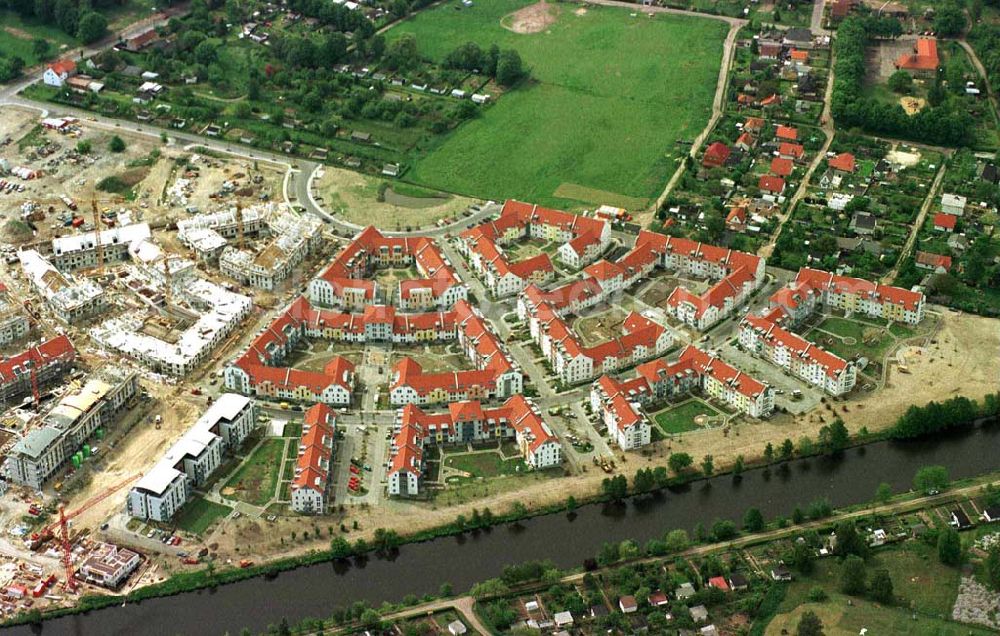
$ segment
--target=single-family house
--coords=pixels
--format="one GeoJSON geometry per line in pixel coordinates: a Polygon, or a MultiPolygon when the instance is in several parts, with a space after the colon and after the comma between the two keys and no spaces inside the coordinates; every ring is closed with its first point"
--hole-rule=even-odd
{"type": "Polygon", "coordinates": [[[634,596],[623,596],[619,598],[619,608],[623,613],[627,614],[636,612],[638,608],[637,602],[634,596]]]}
{"type": "Polygon", "coordinates": [[[48,64],[43,76],[43,82],[47,85],[61,88],[69,77],[76,73],[76,65],[74,61],[66,59],[48,64]]]}
{"type": "Polygon", "coordinates": [[[936,213],[933,219],[933,229],[937,231],[948,232],[953,232],[956,227],[958,217],[952,214],[942,213],[936,213]]]}
{"type": "Polygon", "coordinates": [[[929,252],[918,251],[915,260],[916,267],[922,269],[929,270],[939,274],[947,273],[951,270],[952,264],[952,259],[950,256],[931,253],[929,252]]]}

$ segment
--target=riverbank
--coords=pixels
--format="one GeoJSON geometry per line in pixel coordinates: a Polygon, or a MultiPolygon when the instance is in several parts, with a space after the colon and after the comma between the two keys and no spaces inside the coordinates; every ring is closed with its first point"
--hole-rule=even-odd
{"type": "MultiPolygon", "coordinates": [[[[748,507],[758,507],[767,519],[790,515],[794,509],[821,497],[840,507],[869,501],[880,482],[888,482],[897,493],[908,490],[915,471],[925,464],[945,464],[956,478],[967,478],[996,470],[994,447],[1000,439],[1000,427],[980,427],[927,441],[909,442],[878,442],[849,450],[838,456],[791,460],[780,467],[749,469],[738,480],[727,475],[704,479],[616,503],[598,503],[579,507],[573,515],[546,514],[485,530],[468,531],[428,541],[429,535],[413,535],[423,541],[370,557],[332,560],[327,551],[245,570],[225,570],[208,575],[205,570],[135,592],[125,607],[108,608],[82,616],[55,618],[46,622],[46,634],[129,634],[128,626],[164,622],[185,634],[187,627],[209,633],[236,632],[244,626],[262,627],[287,615],[293,621],[306,616],[328,615],[331,608],[362,600],[373,603],[436,592],[445,581],[460,590],[497,574],[506,563],[548,558],[560,568],[580,566],[584,556],[595,555],[603,543],[627,538],[645,541],[678,526],[690,530],[698,523],[708,526],[716,519],[739,519],[748,507]],[[252,600],[264,594],[274,602],[262,606],[252,600]],[[195,586],[199,591],[176,595],[195,586]],[[162,593],[175,596],[149,598],[162,593]]],[[[121,604],[121,597],[97,597],[61,614],[121,604]]],[[[13,634],[30,634],[28,627],[10,629],[13,634]]]]}

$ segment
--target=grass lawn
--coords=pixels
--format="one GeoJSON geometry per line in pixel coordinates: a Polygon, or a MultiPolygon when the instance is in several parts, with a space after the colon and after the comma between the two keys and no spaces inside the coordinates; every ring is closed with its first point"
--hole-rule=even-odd
{"type": "Polygon", "coordinates": [[[174,522],[177,527],[192,533],[200,535],[208,529],[216,520],[226,516],[232,511],[230,507],[208,501],[200,497],[196,497],[182,507],[174,518],[174,522]]]}
{"type": "Polygon", "coordinates": [[[32,42],[33,38],[42,38],[50,41],[50,52],[53,57],[58,57],[61,45],[75,46],[78,42],[54,25],[25,19],[15,12],[7,10],[0,10],[0,52],[10,56],[18,56],[25,60],[28,66],[32,66],[40,61],[33,51],[32,42]]]}
{"type": "Polygon", "coordinates": [[[280,474],[282,455],[285,443],[284,439],[266,439],[241,466],[236,473],[225,485],[225,489],[232,488],[235,492],[228,496],[255,505],[262,505],[266,503],[273,497],[280,474]]]}
{"type": "Polygon", "coordinates": [[[815,572],[809,576],[798,576],[790,586],[780,609],[783,613],[775,617],[766,630],[766,635],[779,634],[783,628],[794,634],[801,612],[811,608],[820,616],[828,635],[857,635],[862,627],[867,627],[870,634],[955,635],[994,633],[944,620],[939,616],[949,616],[956,597],[960,574],[959,570],[942,565],[937,558],[935,549],[918,542],[908,542],[900,546],[875,552],[869,561],[869,578],[876,569],[888,568],[898,602],[895,607],[883,607],[861,598],[852,598],[853,605],[847,605],[849,597],[839,594],[840,568],[838,560],[830,558],[817,561],[815,572]],[[822,603],[808,603],[808,591],[815,586],[823,587],[830,598],[822,603]],[[911,617],[911,606],[919,613],[916,622],[911,617]]]}
{"type": "Polygon", "coordinates": [[[446,454],[444,461],[444,466],[469,473],[473,477],[477,478],[481,477],[488,478],[502,475],[515,474],[526,470],[523,460],[519,458],[507,460],[501,459],[500,455],[494,451],[453,454],[446,454]]]}
{"type": "Polygon", "coordinates": [[[667,434],[674,434],[697,430],[701,428],[694,420],[698,415],[718,416],[720,412],[701,401],[696,399],[692,399],[655,414],[654,419],[658,426],[667,434]]]}
{"type": "Polygon", "coordinates": [[[676,167],[675,158],[684,152],[674,142],[693,139],[704,127],[711,112],[726,26],[717,20],[681,16],[631,17],[629,10],[591,6],[577,13],[574,5],[552,4],[557,20],[540,33],[518,34],[501,26],[503,17],[533,3],[529,0],[494,0],[463,8],[457,0],[449,0],[435,8],[421,12],[385,33],[390,41],[408,32],[415,35],[420,54],[438,60],[465,42],[516,48],[531,71],[532,80],[503,95],[479,117],[465,124],[422,159],[407,176],[408,180],[449,191],[501,200],[510,197],[552,205],[618,203],[634,208],[656,195],[676,167]]]}
{"type": "MultiPolygon", "coordinates": [[[[880,361],[888,350],[894,345],[895,341],[883,324],[870,323],[831,316],[824,319],[815,329],[806,334],[807,339],[820,345],[832,353],[845,359],[852,359],[858,355],[862,355],[873,361],[880,361]],[[876,332],[879,334],[865,342],[865,331],[870,335],[876,332]],[[844,342],[841,338],[851,338],[854,342],[844,342]],[[831,337],[829,333],[839,337],[831,337]]],[[[896,335],[906,337],[912,334],[912,330],[904,325],[894,326],[892,332],[896,335]]]]}

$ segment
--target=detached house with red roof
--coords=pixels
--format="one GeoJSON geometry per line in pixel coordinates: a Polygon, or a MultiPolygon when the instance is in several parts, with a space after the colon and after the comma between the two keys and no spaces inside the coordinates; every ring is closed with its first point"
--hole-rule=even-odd
{"type": "Polygon", "coordinates": [[[855,386],[857,374],[854,363],[846,361],[780,326],[780,313],[763,316],[747,316],[739,325],[739,343],[752,354],[780,367],[795,376],[835,396],[846,394],[855,386]],[[779,322],[772,321],[771,317],[779,317],[779,322]]]}
{"type": "Polygon", "coordinates": [[[794,161],[799,161],[804,157],[805,151],[803,146],[799,144],[787,142],[780,142],[778,149],[778,153],[780,157],[790,159],[794,161]]]}
{"type": "Polygon", "coordinates": [[[702,166],[708,168],[721,167],[725,165],[731,154],[731,149],[725,144],[721,142],[714,142],[707,147],[702,160],[702,166]]]}
{"type": "Polygon", "coordinates": [[[65,59],[48,64],[43,76],[43,81],[46,85],[61,88],[68,79],[70,77],[76,73],[76,65],[73,60],[65,59]]]}
{"type": "Polygon", "coordinates": [[[792,174],[794,167],[794,163],[789,159],[778,157],[772,159],[770,166],[770,170],[772,174],[781,177],[786,177],[792,174]]]}
{"type": "Polygon", "coordinates": [[[931,253],[929,252],[918,251],[915,258],[915,266],[918,268],[932,271],[938,274],[942,274],[950,272],[952,265],[952,259],[950,256],[931,253]]]}
{"type": "Polygon", "coordinates": [[[933,219],[933,226],[934,230],[945,232],[953,232],[957,225],[957,216],[945,213],[936,213],[933,219]]]}
{"type": "Polygon", "coordinates": [[[331,481],[332,458],[334,451],[336,415],[332,408],[324,404],[315,404],[305,412],[293,479],[291,485],[291,509],[299,514],[325,514],[329,500],[329,488],[331,481]]]}
{"type": "Polygon", "coordinates": [[[828,163],[829,167],[842,172],[853,173],[856,166],[855,156],[850,153],[846,152],[838,154],[829,160],[828,163]]]}
{"type": "Polygon", "coordinates": [[[913,75],[925,77],[932,76],[937,70],[940,65],[936,39],[919,38],[916,43],[912,52],[900,56],[895,63],[897,69],[909,71],[913,75]]]}
{"type": "Polygon", "coordinates": [[[785,180],[779,176],[769,175],[762,175],[759,179],[758,186],[761,191],[775,195],[779,195],[783,193],[785,188],[785,180]]]}
{"type": "Polygon", "coordinates": [[[796,128],[783,125],[777,125],[775,134],[776,138],[780,140],[792,142],[796,141],[798,137],[798,132],[796,128]]]}

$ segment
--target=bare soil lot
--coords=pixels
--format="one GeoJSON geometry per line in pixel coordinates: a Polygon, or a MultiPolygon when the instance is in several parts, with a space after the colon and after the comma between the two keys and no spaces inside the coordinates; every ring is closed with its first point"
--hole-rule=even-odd
{"type": "Polygon", "coordinates": [[[557,21],[560,11],[558,6],[550,5],[543,0],[536,4],[525,7],[504,17],[501,21],[501,25],[515,33],[522,34],[529,34],[542,32],[557,21]]]}
{"type": "Polygon", "coordinates": [[[394,197],[386,193],[384,201],[378,201],[379,186],[384,180],[347,170],[325,167],[322,175],[315,182],[315,190],[323,199],[324,207],[344,220],[362,226],[371,225],[388,230],[402,230],[408,227],[420,227],[434,225],[438,220],[452,218],[460,214],[476,201],[470,198],[445,194],[423,197],[401,196],[409,191],[399,185],[403,192],[394,197]],[[393,204],[390,200],[408,204],[404,205],[393,204]]]}

